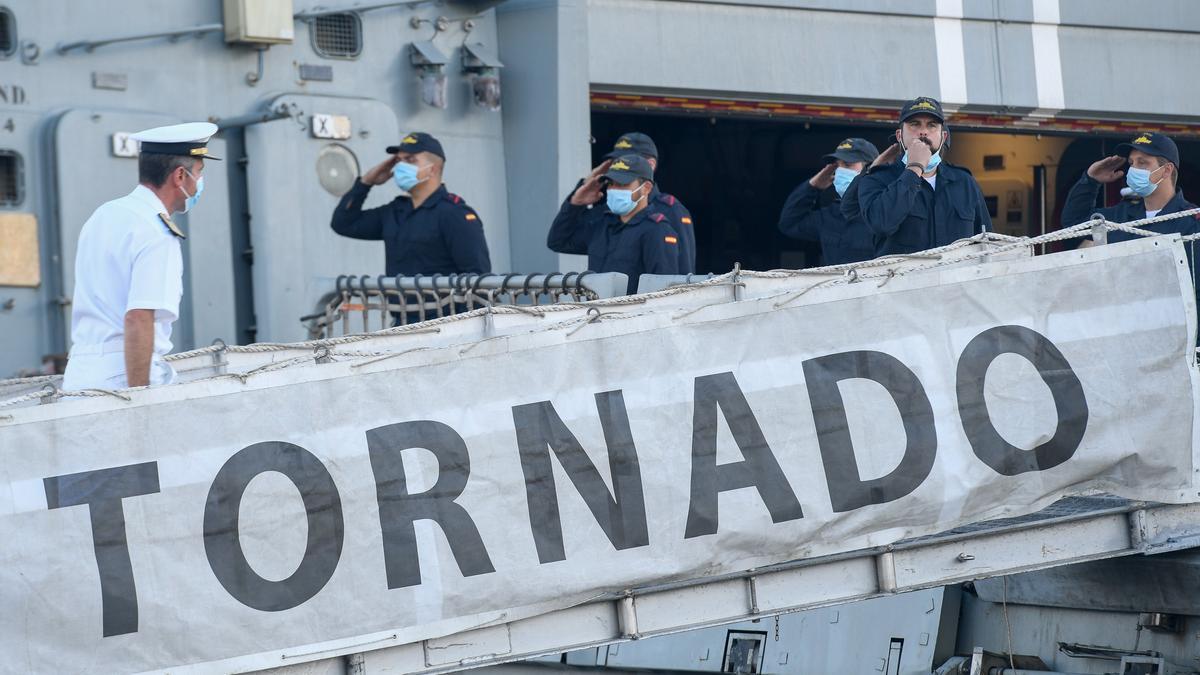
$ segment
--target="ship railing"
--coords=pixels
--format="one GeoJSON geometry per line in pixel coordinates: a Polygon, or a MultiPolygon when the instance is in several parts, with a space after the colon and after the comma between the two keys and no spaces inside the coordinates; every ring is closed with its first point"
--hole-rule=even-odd
{"type": "Polygon", "coordinates": [[[315,312],[299,319],[307,326],[310,339],[319,339],[377,330],[460,314],[485,307],[504,305],[539,305],[583,302],[620,296],[626,293],[627,276],[618,273],[557,272],[553,273],[506,273],[399,276],[339,275],[333,282],[333,289],[320,297],[315,312]]]}

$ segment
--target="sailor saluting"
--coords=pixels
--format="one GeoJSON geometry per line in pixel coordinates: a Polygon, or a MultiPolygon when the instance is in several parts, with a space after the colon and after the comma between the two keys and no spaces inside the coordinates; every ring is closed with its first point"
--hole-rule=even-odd
{"type": "Polygon", "coordinates": [[[218,127],[210,123],[188,123],[148,129],[131,136],[140,143],[139,184],[130,194],[99,206],[83,226],[78,240],[72,314],[72,345],[63,384],[66,391],[94,388],[118,388],[172,383],[175,373],[161,358],[171,350],[172,323],[177,319],[182,291],[182,258],[180,241],[185,236],[169,216],[192,209],[203,190],[204,159],[219,159],[208,154],[207,143],[218,127]]]}

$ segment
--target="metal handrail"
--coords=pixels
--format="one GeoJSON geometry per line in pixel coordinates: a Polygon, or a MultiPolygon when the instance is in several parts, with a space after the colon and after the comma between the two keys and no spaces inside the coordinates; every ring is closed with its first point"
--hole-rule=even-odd
{"type": "Polygon", "coordinates": [[[159,38],[169,38],[176,39],[187,36],[198,36],[209,33],[223,31],[225,26],[221,23],[212,23],[177,29],[94,40],[84,40],[68,43],[61,43],[56,46],[56,51],[60,54],[66,54],[74,50],[80,49],[90,52],[99,47],[119,43],[159,38]]]}
{"type": "Polygon", "coordinates": [[[481,308],[502,305],[541,305],[565,302],[582,302],[625,295],[627,276],[617,273],[568,272],[564,273],[504,274],[499,273],[401,276],[340,275],[334,281],[333,290],[324,294],[317,304],[315,312],[299,319],[308,325],[310,337],[317,339],[332,337],[336,326],[344,334],[382,329],[391,326],[394,319],[402,325],[459,314],[481,308]]]}

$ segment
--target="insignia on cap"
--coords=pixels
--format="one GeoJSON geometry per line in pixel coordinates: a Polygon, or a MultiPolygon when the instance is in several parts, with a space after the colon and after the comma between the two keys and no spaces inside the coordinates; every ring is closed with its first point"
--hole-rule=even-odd
{"type": "Polygon", "coordinates": [[[402,144],[417,144],[418,140],[415,136],[409,135],[402,140],[402,144]]]}
{"type": "Polygon", "coordinates": [[[201,147],[199,148],[193,148],[189,151],[191,155],[195,156],[198,155],[206,155],[208,151],[207,147],[201,147]]]}
{"type": "Polygon", "coordinates": [[[852,149],[853,145],[848,141],[844,141],[843,143],[837,146],[837,150],[852,149]]]}
{"type": "Polygon", "coordinates": [[[614,146],[614,148],[623,149],[627,149],[633,147],[630,141],[626,138],[621,138],[614,146]]]}
{"type": "Polygon", "coordinates": [[[615,170],[630,170],[630,166],[620,160],[619,160],[610,166],[610,169],[615,170]]]}
{"type": "Polygon", "coordinates": [[[180,239],[186,239],[186,236],[172,220],[167,214],[159,212],[158,216],[161,221],[168,229],[172,234],[180,239]]]}
{"type": "Polygon", "coordinates": [[[1131,142],[1137,144],[1151,144],[1152,142],[1149,134],[1143,134],[1131,142]]]}
{"type": "Polygon", "coordinates": [[[932,110],[936,108],[929,100],[925,99],[921,99],[913,105],[911,109],[915,110],[918,109],[927,109],[932,110]]]}

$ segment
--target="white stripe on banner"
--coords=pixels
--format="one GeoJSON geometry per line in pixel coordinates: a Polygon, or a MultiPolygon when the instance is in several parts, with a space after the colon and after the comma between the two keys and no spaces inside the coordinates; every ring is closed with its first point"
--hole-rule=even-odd
{"type": "Polygon", "coordinates": [[[1038,109],[1032,114],[1042,116],[1051,116],[1065,108],[1065,99],[1059,43],[1058,26],[1060,22],[1060,13],[1059,0],[1034,0],[1033,7],[1032,41],[1037,91],[1038,109]]]}
{"type": "Polygon", "coordinates": [[[963,6],[962,0],[937,0],[934,22],[940,92],[940,99],[943,104],[964,104],[968,102],[965,66],[965,57],[962,28],[963,6]]]}

